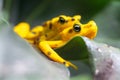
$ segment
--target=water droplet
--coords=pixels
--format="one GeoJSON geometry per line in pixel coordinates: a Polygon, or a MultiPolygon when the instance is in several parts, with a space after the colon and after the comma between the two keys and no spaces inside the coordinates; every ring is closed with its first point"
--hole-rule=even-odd
{"type": "Polygon", "coordinates": [[[97,48],[98,53],[99,52],[101,52],[103,51],[99,48],[97,48]]]}

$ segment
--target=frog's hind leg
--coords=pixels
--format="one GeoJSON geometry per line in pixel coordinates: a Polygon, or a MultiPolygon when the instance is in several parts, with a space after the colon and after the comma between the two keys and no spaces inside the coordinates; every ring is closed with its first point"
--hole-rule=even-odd
{"type": "Polygon", "coordinates": [[[16,32],[20,37],[25,38],[27,37],[27,35],[30,31],[30,25],[29,24],[25,22],[22,22],[18,24],[14,27],[14,32],[16,32]]]}
{"type": "Polygon", "coordinates": [[[42,35],[44,31],[43,26],[37,26],[33,28],[27,35],[26,39],[34,39],[42,35]]]}
{"type": "Polygon", "coordinates": [[[51,44],[50,41],[42,41],[39,43],[39,47],[44,54],[54,61],[58,62],[65,65],[67,67],[71,66],[72,67],[75,69],[77,69],[77,66],[76,66],[70,62],[65,60],[56,53],[51,47],[55,47],[56,44],[57,46],[59,42],[59,44],[63,42],[62,41],[60,42],[61,41],[56,42],[56,40],[54,45],[53,40],[51,44]]]}
{"type": "Polygon", "coordinates": [[[41,35],[42,35],[43,29],[43,27],[42,26],[38,26],[34,27],[31,31],[30,29],[30,25],[29,24],[25,22],[22,22],[20,23],[14,27],[14,32],[15,32],[21,37],[29,41],[29,43],[32,39],[32,41],[37,37],[41,35]]]}

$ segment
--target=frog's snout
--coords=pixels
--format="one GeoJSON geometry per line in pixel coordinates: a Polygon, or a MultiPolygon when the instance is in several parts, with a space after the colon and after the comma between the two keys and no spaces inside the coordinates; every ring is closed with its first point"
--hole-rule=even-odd
{"type": "Polygon", "coordinates": [[[92,38],[96,37],[97,31],[97,26],[95,22],[93,21],[89,21],[84,27],[85,33],[84,33],[86,37],[91,38],[89,39],[94,39],[92,38]]]}

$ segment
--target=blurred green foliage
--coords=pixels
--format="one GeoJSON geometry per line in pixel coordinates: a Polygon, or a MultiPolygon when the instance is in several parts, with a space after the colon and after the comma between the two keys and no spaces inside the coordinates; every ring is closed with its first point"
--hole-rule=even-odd
{"type": "Polygon", "coordinates": [[[52,17],[62,14],[71,15],[79,14],[83,16],[83,20],[84,20],[88,19],[87,20],[100,11],[111,1],[109,0],[70,0],[72,1],[66,0],[33,0],[35,1],[31,0],[4,0],[5,4],[4,6],[5,10],[11,14],[9,14],[10,16],[11,22],[16,23],[18,23],[20,21],[25,21],[32,22],[37,20],[37,23],[39,20],[39,25],[41,21],[44,21],[51,18],[52,17]]]}

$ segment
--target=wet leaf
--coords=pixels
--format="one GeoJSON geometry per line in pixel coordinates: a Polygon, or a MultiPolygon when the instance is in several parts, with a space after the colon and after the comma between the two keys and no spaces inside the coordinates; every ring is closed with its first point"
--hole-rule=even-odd
{"type": "Polygon", "coordinates": [[[0,80],[69,80],[69,72],[67,68],[65,66],[58,63],[54,62],[50,60],[45,56],[41,53],[36,51],[33,47],[24,40],[19,37],[19,36],[15,34],[10,26],[11,25],[6,24],[6,22],[2,20],[0,20],[1,24],[0,22],[0,80]]]}
{"type": "Polygon", "coordinates": [[[85,41],[89,51],[91,52],[94,66],[95,69],[94,70],[95,77],[94,75],[95,80],[119,80],[120,70],[120,63],[119,65],[120,59],[120,49],[118,48],[113,47],[109,45],[102,43],[95,42],[87,39],[85,37],[84,39],[85,41]]]}
{"type": "MultiPolygon", "coordinates": [[[[64,49],[69,51],[65,51],[66,52],[67,52],[71,53],[71,54],[65,53],[63,52],[63,54],[67,54],[65,56],[67,55],[72,57],[69,57],[67,58],[69,59],[73,59],[72,56],[72,53],[73,53],[78,56],[77,58],[77,60],[80,55],[82,56],[78,59],[81,61],[77,61],[77,64],[75,58],[74,58],[74,62],[78,67],[79,68],[77,72],[73,74],[73,78],[72,78],[73,80],[77,78],[77,77],[81,77],[79,76],[84,74],[88,75],[89,74],[90,79],[88,80],[93,80],[94,77],[94,80],[117,80],[119,79],[120,71],[120,67],[119,69],[120,63],[119,65],[120,57],[120,49],[113,47],[104,43],[99,43],[84,37],[78,37],[80,36],[73,38],[68,44],[59,49],[58,48],[58,53],[60,49],[62,53],[62,49],[63,51],[65,50],[64,49]],[[76,44],[78,43],[79,45],[78,41],[80,41],[85,44],[77,46],[74,45],[70,45],[73,44],[75,42],[77,42],[76,44]],[[84,52],[85,51],[81,52],[82,47],[87,49],[88,53],[89,54],[85,54],[84,52]],[[82,55],[88,55],[88,57],[86,58],[82,55]],[[81,62],[86,65],[82,66],[84,65],[78,65],[82,63],[81,62]],[[81,68],[84,71],[80,72],[81,68]],[[71,47],[71,49],[66,49],[70,47],[71,47]],[[78,51],[76,54],[75,51],[78,51]],[[83,61],[86,59],[86,62],[83,61]],[[74,50],[74,48],[76,49],[78,50],[74,50]],[[89,69],[86,68],[89,67],[89,69]],[[84,47],[85,45],[86,47],[84,47]],[[91,72],[88,72],[89,71],[91,72]],[[74,75],[75,74],[77,75],[74,75]]],[[[71,72],[76,72],[71,69],[70,68],[71,72]]],[[[85,50],[85,49],[82,49],[84,50],[85,50]]],[[[64,55],[62,56],[64,57],[64,55]]]]}

